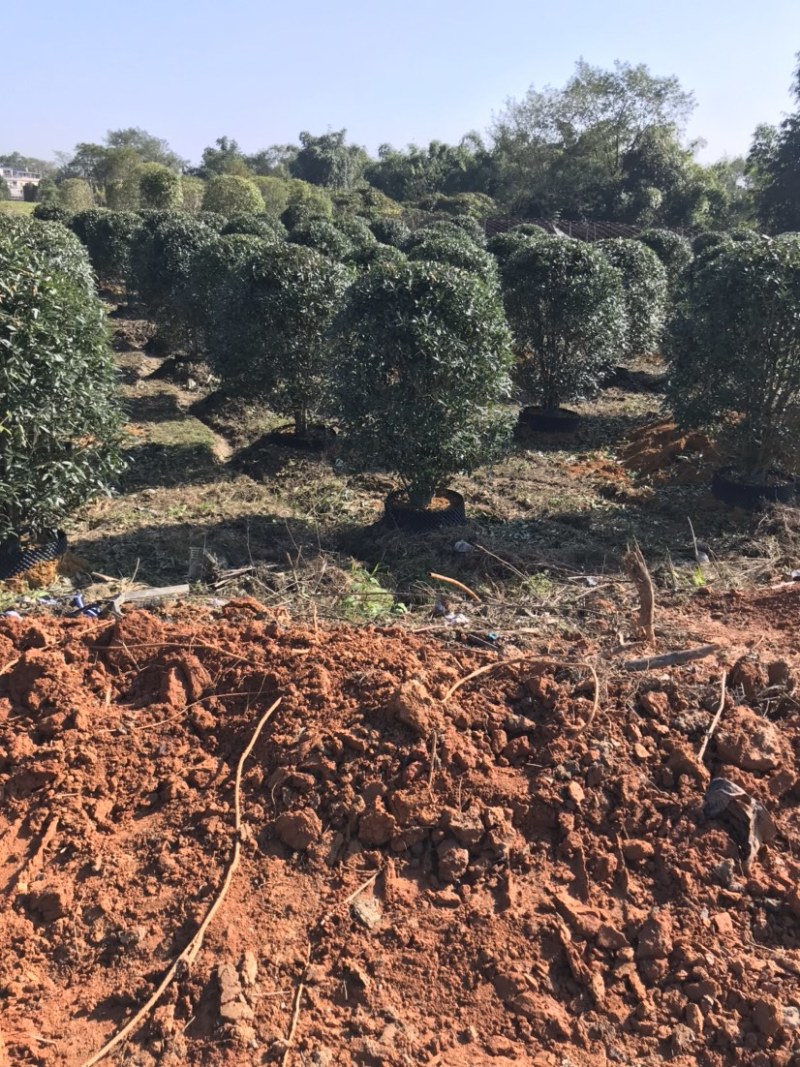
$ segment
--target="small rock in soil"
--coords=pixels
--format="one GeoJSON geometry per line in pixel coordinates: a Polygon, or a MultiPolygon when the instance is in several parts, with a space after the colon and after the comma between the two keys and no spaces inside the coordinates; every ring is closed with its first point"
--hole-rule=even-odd
{"type": "Polygon", "coordinates": [[[447,882],[454,882],[463,877],[469,867],[470,857],[468,850],[458,845],[456,841],[450,839],[446,839],[439,844],[437,849],[438,861],[438,871],[440,879],[447,882]]]}

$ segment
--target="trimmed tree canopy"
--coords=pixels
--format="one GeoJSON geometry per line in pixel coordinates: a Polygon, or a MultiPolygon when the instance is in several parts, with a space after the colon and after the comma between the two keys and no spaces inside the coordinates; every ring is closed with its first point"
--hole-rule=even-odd
{"type": "Polygon", "coordinates": [[[414,498],[423,503],[458,472],[469,470],[493,457],[509,432],[509,421],[497,405],[508,394],[511,361],[510,336],[496,288],[475,274],[436,262],[376,263],[352,289],[346,310],[336,325],[338,362],[335,378],[338,415],[347,432],[347,443],[364,467],[380,466],[395,471],[414,498]]]}
{"type": "Polygon", "coordinates": [[[597,248],[569,238],[548,237],[535,240],[509,259],[503,271],[505,301],[518,352],[517,378],[523,390],[549,410],[557,410],[563,402],[576,398],[595,387],[603,369],[617,357],[623,346],[626,323],[620,276],[597,248]]]}
{"type": "Polygon", "coordinates": [[[688,239],[670,230],[654,228],[641,231],[636,238],[651,249],[658,257],[666,268],[671,288],[676,285],[682,272],[686,269],[691,262],[693,253],[691,244],[688,239]]]}
{"type": "Polygon", "coordinates": [[[350,271],[313,248],[287,244],[268,245],[244,258],[233,271],[216,304],[211,356],[214,367],[229,390],[262,397],[276,412],[293,417],[297,434],[306,434],[309,415],[318,412],[329,389],[331,354],[328,330],[352,278],[350,271]]]}
{"type": "Polygon", "coordinates": [[[223,174],[214,177],[207,183],[202,203],[202,211],[211,211],[229,218],[242,214],[257,214],[264,211],[264,201],[258,187],[246,178],[237,175],[223,174]]]}
{"type": "Polygon", "coordinates": [[[666,316],[668,281],[666,269],[653,251],[641,242],[622,238],[597,241],[595,247],[601,250],[607,259],[620,272],[627,320],[624,348],[625,356],[649,355],[659,351],[666,316]]]}
{"type": "MultiPolygon", "coordinates": [[[[113,356],[107,341],[104,309],[98,298],[71,272],[63,269],[62,249],[51,255],[38,225],[0,228],[0,386],[0,541],[28,536],[38,537],[59,526],[71,511],[107,488],[121,468],[119,447],[122,418],[115,393],[116,377],[113,356]]],[[[68,236],[80,248],[75,236],[68,236]]]]}
{"type": "Polygon", "coordinates": [[[743,473],[763,475],[776,463],[798,464],[799,453],[795,414],[800,400],[800,242],[775,240],[763,237],[750,241],[719,246],[687,275],[669,328],[667,354],[670,361],[669,398],[679,422],[688,427],[700,426],[722,430],[737,452],[743,473]]]}

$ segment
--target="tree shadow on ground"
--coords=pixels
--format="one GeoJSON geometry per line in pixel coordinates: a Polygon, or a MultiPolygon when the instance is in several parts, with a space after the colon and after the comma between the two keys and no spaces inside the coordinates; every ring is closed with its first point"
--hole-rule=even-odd
{"type": "Polygon", "coordinates": [[[117,485],[118,494],[124,495],[150,488],[183,487],[225,480],[231,477],[225,466],[217,460],[208,442],[182,445],[166,445],[151,443],[141,445],[127,452],[128,465],[117,485]]]}
{"type": "Polygon", "coordinates": [[[582,414],[579,428],[573,433],[545,433],[532,429],[523,423],[518,423],[515,428],[513,439],[515,450],[548,453],[558,452],[575,453],[612,449],[627,442],[633,431],[657,418],[658,414],[655,410],[642,414],[582,414]]]}
{"type": "Polygon", "coordinates": [[[187,415],[178,402],[177,398],[174,394],[163,392],[157,392],[126,397],[124,402],[125,410],[129,420],[139,423],[156,423],[168,421],[185,420],[187,415]]]}

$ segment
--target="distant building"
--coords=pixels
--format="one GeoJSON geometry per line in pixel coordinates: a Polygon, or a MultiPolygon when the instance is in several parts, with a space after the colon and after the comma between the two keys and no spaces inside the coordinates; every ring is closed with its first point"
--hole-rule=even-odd
{"type": "Polygon", "coordinates": [[[24,200],[23,187],[29,183],[37,186],[42,179],[41,174],[4,166],[0,165],[0,176],[7,182],[12,200],[24,200]]]}

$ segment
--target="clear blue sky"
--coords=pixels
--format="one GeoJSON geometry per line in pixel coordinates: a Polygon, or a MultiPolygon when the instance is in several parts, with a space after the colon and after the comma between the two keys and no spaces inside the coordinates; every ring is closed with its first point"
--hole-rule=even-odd
{"type": "Polygon", "coordinates": [[[280,0],[145,0],[119,5],[110,0],[34,0],[8,4],[3,14],[0,68],[5,89],[0,131],[0,150],[51,158],[54,150],[71,150],[77,141],[101,141],[107,129],[138,125],[169,141],[175,151],[196,163],[204,146],[226,133],[248,151],[295,140],[299,131],[347,127],[350,139],[374,151],[380,143],[456,141],[470,129],[484,130],[508,97],[521,97],[531,84],[563,86],[580,55],[593,65],[610,67],[615,59],[647,63],[655,75],[676,74],[698,102],[688,133],[708,141],[702,160],[745,152],[756,124],[777,121],[794,106],[789,90],[800,41],[800,0],[674,0],[656,4],[642,0],[363,0],[280,0]]]}

